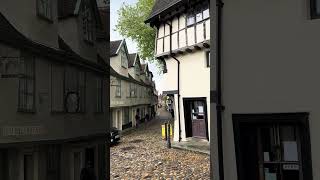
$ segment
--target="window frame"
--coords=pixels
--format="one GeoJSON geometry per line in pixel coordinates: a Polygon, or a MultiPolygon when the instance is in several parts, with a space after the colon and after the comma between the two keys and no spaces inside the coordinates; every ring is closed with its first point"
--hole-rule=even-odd
{"type": "Polygon", "coordinates": [[[122,93],[121,92],[121,79],[117,79],[117,85],[115,85],[116,89],[115,90],[115,97],[117,98],[121,98],[122,93]]]}
{"type": "Polygon", "coordinates": [[[310,5],[311,15],[311,19],[320,19],[320,6],[319,4],[318,6],[318,3],[320,4],[320,1],[320,0],[310,0],[310,5]],[[318,9],[317,5],[318,7],[319,6],[319,11],[318,9]],[[319,12],[317,12],[318,10],[319,12]]]}
{"type": "Polygon", "coordinates": [[[38,16],[43,19],[48,21],[49,22],[53,23],[53,5],[52,0],[37,0],[36,5],[37,16],[38,16]],[[43,12],[40,11],[40,7],[43,6],[43,12]],[[46,11],[44,10],[45,8],[46,10],[46,11]],[[50,10],[50,12],[47,11],[50,10]]]}
{"type": "Polygon", "coordinates": [[[99,77],[97,78],[96,79],[96,105],[95,112],[98,113],[104,113],[103,98],[103,93],[104,89],[103,87],[104,83],[103,82],[103,78],[99,77]]]}
{"type": "Polygon", "coordinates": [[[36,77],[35,58],[34,56],[30,54],[25,52],[21,52],[20,56],[19,67],[19,76],[18,97],[18,108],[17,106],[18,112],[33,113],[37,112],[36,111],[36,95],[35,97],[36,91],[36,77]],[[30,80],[32,82],[32,86],[33,92],[29,94],[28,89],[28,84],[30,80]],[[28,96],[32,96],[32,107],[27,107],[28,103],[28,96]],[[30,62],[31,69],[30,74],[27,74],[27,66],[26,62],[30,62]],[[22,82],[24,86],[23,88],[24,88],[22,91],[22,82]],[[28,57],[28,61],[24,60],[27,59],[28,57]],[[22,70],[22,66],[23,66],[23,73],[22,70]],[[21,100],[24,99],[24,101],[21,100]],[[22,63],[23,60],[23,65],[22,63]]]}
{"type": "Polygon", "coordinates": [[[210,50],[205,52],[206,54],[206,67],[209,68],[211,67],[211,59],[210,58],[211,54],[210,50]]]}
{"type": "Polygon", "coordinates": [[[92,44],[94,40],[94,23],[93,15],[91,11],[89,3],[88,4],[86,0],[86,4],[85,2],[82,10],[82,14],[81,18],[82,22],[83,36],[84,41],[90,44],[92,44]]]}

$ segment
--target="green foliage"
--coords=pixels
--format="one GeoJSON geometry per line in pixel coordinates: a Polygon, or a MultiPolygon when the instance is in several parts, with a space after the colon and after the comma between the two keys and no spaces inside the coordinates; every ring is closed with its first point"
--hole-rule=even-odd
{"type": "Polygon", "coordinates": [[[149,16],[155,1],[156,0],[140,0],[135,4],[131,5],[123,4],[118,11],[119,17],[116,27],[116,29],[123,37],[128,38],[136,42],[137,44],[140,57],[150,62],[154,62],[154,54],[156,31],[148,25],[144,23],[144,22],[149,16]]]}

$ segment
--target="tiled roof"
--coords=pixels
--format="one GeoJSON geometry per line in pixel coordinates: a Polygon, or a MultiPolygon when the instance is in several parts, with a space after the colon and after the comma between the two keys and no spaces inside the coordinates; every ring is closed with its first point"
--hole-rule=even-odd
{"type": "Polygon", "coordinates": [[[131,54],[129,54],[128,67],[133,67],[134,65],[135,58],[137,54],[135,53],[131,54]]]}
{"type": "Polygon", "coordinates": [[[156,1],[150,14],[147,20],[148,21],[149,21],[153,18],[160,14],[164,11],[180,2],[184,0],[156,0],[156,1]]]}
{"type": "Polygon", "coordinates": [[[119,40],[115,41],[111,41],[110,44],[110,56],[115,56],[118,49],[122,41],[123,40],[119,40]]]}

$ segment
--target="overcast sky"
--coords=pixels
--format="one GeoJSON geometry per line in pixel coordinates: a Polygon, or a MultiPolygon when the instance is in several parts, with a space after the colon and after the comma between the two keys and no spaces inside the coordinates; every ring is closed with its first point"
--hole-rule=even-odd
{"type": "MultiPolygon", "coordinates": [[[[116,30],[115,32],[115,27],[117,23],[118,17],[118,11],[123,3],[130,4],[134,4],[138,1],[136,0],[111,0],[110,3],[110,39],[111,41],[123,39],[123,38],[116,30]]],[[[155,83],[156,81],[156,87],[160,94],[161,90],[162,92],[161,83],[161,75],[158,74],[158,72],[157,68],[155,64],[150,64],[149,62],[149,70],[153,72],[155,83]]],[[[131,39],[126,39],[126,41],[129,53],[133,53],[137,52],[137,47],[136,43],[130,40],[131,39]]]]}

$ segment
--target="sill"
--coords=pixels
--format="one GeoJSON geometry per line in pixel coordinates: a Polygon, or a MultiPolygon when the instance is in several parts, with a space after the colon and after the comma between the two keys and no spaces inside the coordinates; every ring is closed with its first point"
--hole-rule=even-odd
{"type": "Polygon", "coordinates": [[[311,20],[313,20],[320,19],[320,14],[312,14],[311,16],[311,20]]]}
{"type": "Polygon", "coordinates": [[[36,113],[36,110],[34,109],[30,109],[32,110],[18,108],[17,112],[21,113],[25,113],[34,114],[36,113]]]}
{"type": "Polygon", "coordinates": [[[84,39],[83,41],[88,44],[92,46],[94,45],[93,40],[92,41],[84,39]]]}
{"type": "Polygon", "coordinates": [[[47,21],[47,22],[52,24],[55,22],[53,20],[41,14],[37,13],[37,16],[41,19],[47,21]]]}

